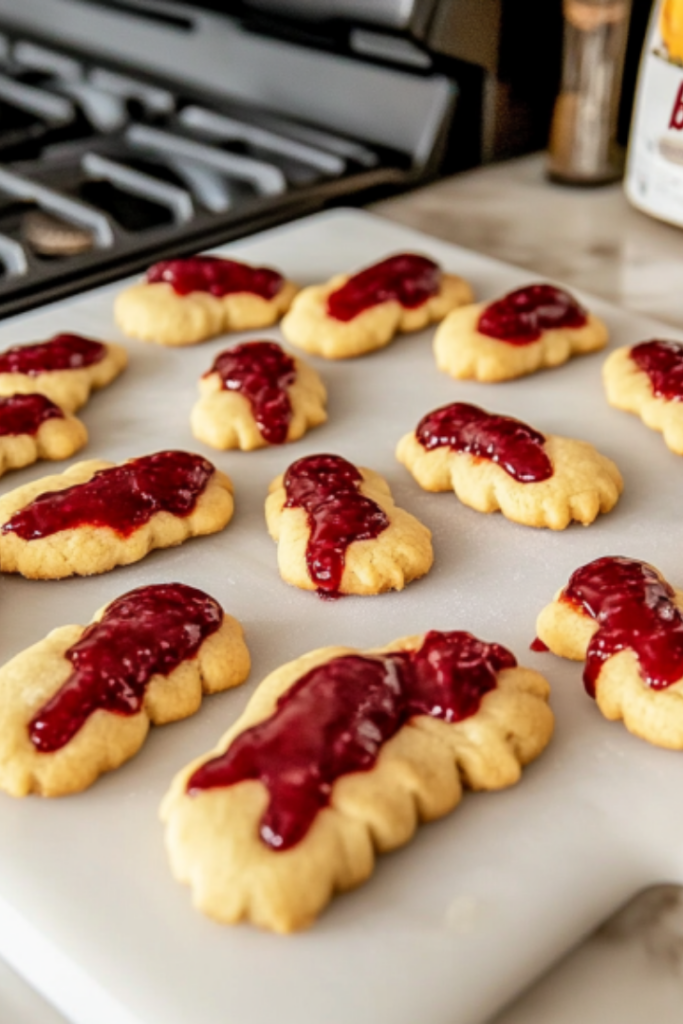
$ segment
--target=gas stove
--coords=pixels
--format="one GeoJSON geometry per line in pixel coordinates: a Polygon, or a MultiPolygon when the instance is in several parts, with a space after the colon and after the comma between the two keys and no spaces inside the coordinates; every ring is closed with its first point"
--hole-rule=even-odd
{"type": "MultiPolygon", "coordinates": [[[[365,200],[427,180],[443,169],[470,165],[500,152],[505,121],[499,111],[510,108],[514,81],[501,20],[507,0],[493,0],[477,16],[485,46],[471,34],[472,0],[452,4],[437,0],[329,0],[245,0],[241,3],[181,4],[152,0],[102,3],[77,0],[0,0],[0,317],[144,268],[156,259],[191,253],[340,201],[365,200]]],[[[524,149],[534,142],[533,132],[516,117],[512,149],[524,149]]]]}
{"type": "Polygon", "coordinates": [[[310,210],[333,198],[405,179],[409,168],[401,155],[236,102],[214,102],[190,89],[160,83],[35,43],[23,36],[4,37],[0,67],[0,309],[5,315],[75,287],[85,287],[167,255],[182,254],[310,210]]]}

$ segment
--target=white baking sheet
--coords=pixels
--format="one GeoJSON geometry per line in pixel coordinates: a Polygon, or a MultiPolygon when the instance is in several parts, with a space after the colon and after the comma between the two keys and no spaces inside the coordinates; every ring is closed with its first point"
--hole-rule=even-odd
{"type": "MultiPolygon", "coordinates": [[[[204,452],[233,477],[238,508],[224,533],[150,556],[141,563],[100,577],[52,582],[2,578],[0,592],[0,657],[3,661],[63,623],[86,623],[101,604],[142,583],[178,580],[206,589],[244,623],[253,657],[251,680],[242,689],[208,699],[194,719],[153,731],[139,756],[80,796],[54,801],[0,797],[0,953],[78,1024],[466,1024],[483,1020],[632,892],[649,882],[683,880],[683,755],[654,749],[603,720],[581,688],[582,667],[528,651],[537,613],[576,566],[605,553],[649,559],[679,585],[683,582],[681,527],[683,462],[637,420],[606,406],[600,380],[602,353],[504,386],[457,382],[437,372],[431,353],[431,330],[403,337],[373,356],[335,364],[312,359],[328,384],[330,421],[295,445],[253,453],[214,453],[193,440],[187,422],[198,378],[225,344],[250,337],[280,338],[275,328],[174,351],[129,341],[130,369],[81,412],[92,437],[82,457],[121,459],[171,446],[204,452]],[[156,809],[174,771],[208,747],[240,713],[257,682],[276,666],[322,644],[376,645],[431,628],[464,629],[511,647],[521,662],[545,670],[552,684],[557,736],[513,791],[468,796],[451,817],[422,828],[408,847],[379,859],[375,876],[360,889],[335,900],[311,931],[288,938],[212,923],[191,909],[189,890],[171,880],[156,809]],[[429,409],[456,398],[521,417],[542,430],[589,439],[622,468],[627,487],[616,510],[587,529],[537,531],[465,509],[450,494],[426,495],[394,458],[395,443],[429,409]],[[326,602],[286,586],[277,575],[275,549],[264,528],[263,503],[269,481],[297,456],[331,450],[386,475],[399,502],[433,529],[436,560],[432,573],[400,594],[326,602]]],[[[315,216],[228,247],[225,251],[278,267],[300,283],[310,283],[406,248],[421,251],[471,280],[482,299],[530,281],[526,273],[360,212],[339,211],[315,216]]],[[[122,341],[111,315],[115,285],[1,324],[0,348],[69,330],[122,341]]],[[[591,308],[608,320],[616,346],[652,337],[682,337],[675,331],[594,300],[591,308]]],[[[39,464],[0,481],[3,492],[56,468],[39,464]]]]}

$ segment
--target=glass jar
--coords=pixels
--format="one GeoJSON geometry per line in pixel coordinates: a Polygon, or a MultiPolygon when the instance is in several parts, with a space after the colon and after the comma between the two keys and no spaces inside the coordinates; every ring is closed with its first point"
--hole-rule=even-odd
{"type": "Polygon", "coordinates": [[[551,179],[571,184],[592,185],[606,183],[620,178],[623,172],[624,152],[617,142],[617,120],[624,60],[632,0],[563,0],[565,26],[561,88],[554,110],[549,149],[548,171],[551,179]]]}

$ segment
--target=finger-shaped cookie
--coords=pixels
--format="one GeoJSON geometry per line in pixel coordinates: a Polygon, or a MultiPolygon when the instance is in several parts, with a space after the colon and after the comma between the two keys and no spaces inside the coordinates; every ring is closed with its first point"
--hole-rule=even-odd
{"type": "Polygon", "coordinates": [[[161,807],[173,877],[192,886],[194,906],[220,921],[232,924],[244,919],[282,933],[308,926],[335,893],[357,886],[372,873],[376,852],[386,852],[409,841],[418,823],[444,816],[460,802],[463,784],[475,790],[499,789],[518,782],[522,767],[539,755],[552,737],[553,717],[547,703],[549,688],[544,676],[516,665],[515,657],[502,646],[478,640],[467,632],[430,632],[423,636],[404,638],[382,649],[363,652],[339,647],[320,649],[278,669],[263,681],[240,718],[211,752],[195,760],[177,775],[161,807]]]}
{"type": "Polygon", "coordinates": [[[402,589],[407,583],[426,574],[433,564],[431,533],[417,518],[395,506],[387,482],[373,470],[357,467],[336,455],[313,455],[298,460],[271,484],[266,506],[266,516],[269,532],[278,545],[278,563],[281,576],[286,582],[306,590],[317,590],[321,596],[333,597],[350,594],[367,595],[402,589]]]}
{"type": "Polygon", "coordinates": [[[424,489],[430,491],[454,491],[459,500],[478,511],[488,513],[500,510],[506,518],[525,525],[562,530],[574,520],[588,526],[600,513],[610,511],[617,502],[623,488],[622,477],[615,464],[586,442],[543,434],[517,419],[491,414],[468,403],[453,403],[426,415],[413,433],[406,435],[398,444],[396,455],[424,489]]]}
{"type": "Polygon", "coordinates": [[[605,324],[587,311],[566,291],[547,284],[535,284],[510,293],[494,303],[469,305],[450,314],[438,328],[434,341],[434,351],[438,368],[456,379],[473,379],[485,382],[498,382],[526,375],[546,367],[554,367],[565,362],[572,356],[602,349],[607,344],[608,334],[605,324]]]}
{"type": "Polygon", "coordinates": [[[233,260],[210,256],[193,256],[160,262],[150,268],[144,281],[128,288],[117,297],[114,310],[116,322],[124,333],[135,338],[168,346],[182,346],[196,344],[224,332],[262,328],[277,322],[290,305],[298,287],[273,269],[252,266],[233,260]]]}
{"type": "Polygon", "coordinates": [[[74,412],[86,403],[92,391],[106,386],[120,374],[127,364],[127,352],[122,346],[93,340],[74,334],[58,334],[48,341],[13,347],[0,354],[0,395],[38,393],[44,395],[68,412],[74,412]]]}
{"type": "Polygon", "coordinates": [[[62,474],[43,478],[0,497],[0,571],[19,573],[29,578],[50,579],[106,572],[115,567],[139,561],[154,549],[175,546],[190,538],[222,530],[233,514],[232,485],[228,477],[201,456],[181,451],[166,451],[116,464],[95,460],[78,463],[62,474]]]}
{"type": "Polygon", "coordinates": [[[406,253],[390,257],[353,275],[339,275],[322,285],[304,288],[296,297],[289,312],[283,319],[281,328],[286,339],[292,344],[308,352],[332,359],[341,359],[362,355],[385,346],[400,332],[416,331],[442,318],[453,309],[473,300],[472,288],[460,277],[442,272],[438,264],[422,256],[406,253]]]}
{"type": "Polygon", "coordinates": [[[663,434],[665,443],[675,453],[683,456],[683,344],[679,342],[654,340],[629,347],[624,347],[613,351],[604,363],[603,376],[608,401],[612,406],[638,415],[647,426],[663,434]]]}
{"type": "Polygon", "coordinates": [[[191,429],[196,438],[215,448],[224,450],[238,448],[246,451],[298,440],[308,429],[326,421],[326,390],[318,374],[305,361],[289,356],[278,343],[263,340],[244,343],[220,353],[209,371],[199,380],[200,398],[192,410],[191,429]]]}
{"type": "Polygon", "coordinates": [[[16,797],[34,793],[55,797],[79,791],[91,785],[100,774],[116,768],[135,754],[142,745],[151,724],[160,725],[190,716],[198,710],[203,696],[241,684],[249,674],[250,660],[241,625],[207,594],[181,583],[144,586],[121,596],[98,612],[90,626],[66,626],[53,630],[46,638],[24,651],[0,669],[0,788],[16,797]]]}
{"type": "Polygon", "coordinates": [[[82,422],[68,413],[42,394],[18,394],[0,399],[0,477],[9,470],[25,467],[40,459],[59,460],[68,458],[85,445],[88,439],[87,430],[82,422]]]}
{"type": "Polygon", "coordinates": [[[670,586],[659,571],[645,562],[623,557],[602,557],[576,570],[567,584],[540,614],[537,623],[538,637],[549,650],[562,657],[586,661],[584,681],[587,692],[595,699],[603,715],[610,720],[622,720],[629,731],[655,745],[683,751],[683,591],[670,586]]]}

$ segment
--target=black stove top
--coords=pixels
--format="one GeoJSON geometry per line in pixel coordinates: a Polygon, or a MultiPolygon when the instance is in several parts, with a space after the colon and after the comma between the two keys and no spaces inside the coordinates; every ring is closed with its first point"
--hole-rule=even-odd
{"type": "Polygon", "coordinates": [[[412,180],[407,156],[236,101],[208,98],[199,91],[160,81],[17,36],[6,38],[0,53],[0,317],[142,268],[158,258],[185,254],[311,211],[338,198],[412,180]]]}

